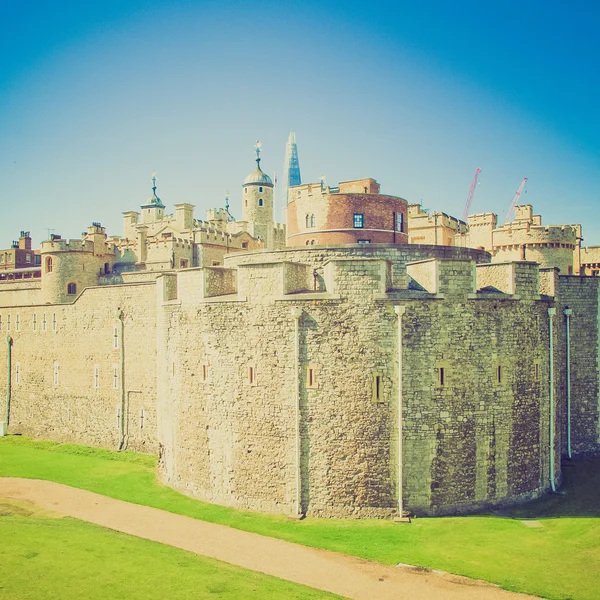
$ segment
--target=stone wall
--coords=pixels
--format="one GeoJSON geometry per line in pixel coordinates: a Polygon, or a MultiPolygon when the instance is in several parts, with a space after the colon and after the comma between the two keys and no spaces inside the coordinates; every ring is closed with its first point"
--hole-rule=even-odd
{"type": "MultiPolygon", "coordinates": [[[[153,273],[150,281],[88,288],[71,304],[0,307],[4,333],[12,336],[12,396],[10,432],[114,448],[120,446],[120,409],[124,406],[128,448],[160,453],[159,472],[162,482],[203,500],[249,509],[291,514],[296,511],[296,475],[300,469],[302,513],[320,516],[386,517],[397,513],[399,471],[402,475],[404,507],[418,514],[449,514],[521,501],[538,496],[550,487],[550,401],[549,308],[558,308],[553,330],[555,411],[554,480],[561,482],[560,457],[565,448],[566,376],[564,306],[572,307],[572,437],[574,452],[598,452],[598,279],[558,276],[555,270],[540,272],[533,262],[488,265],[489,253],[464,248],[378,245],[305,249],[230,255],[224,267],[153,273]],[[296,462],[296,397],[300,402],[300,462],[296,462]],[[399,349],[397,305],[403,307],[401,345],[399,349]],[[403,464],[398,467],[398,435],[403,437],[403,464]],[[398,425],[398,397],[402,397],[404,422],[398,425]],[[404,376],[398,381],[400,357],[404,376]]],[[[0,370],[0,389],[7,389],[6,368],[0,370]]],[[[0,364],[6,365],[7,344],[0,345],[0,364]]]]}
{"type": "MultiPolygon", "coordinates": [[[[12,387],[9,431],[61,441],[69,441],[116,449],[119,442],[119,423],[123,390],[125,394],[126,440],[130,449],[151,452],[157,452],[156,423],[156,399],[155,286],[151,284],[86,289],[74,304],[59,305],[15,306],[9,310],[0,309],[4,322],[11,316],[12,327],[10,332],[3,330],[12,337],[12,387]],[[121,334],[118,311],[122,312],[124,321],[124,339],[121,334]],[[121,349],[124,353],[124,371],[121,366],[121,349]],[[16,330],[16,315],[19,315],[20,327],[16,330]]],[[[5,366],[0,371],[0,389],[6,389],[7,372],[5,366]]],[[[7,346],[4,342],[0,347],[1,364],[7,365],[7,346]]]]}

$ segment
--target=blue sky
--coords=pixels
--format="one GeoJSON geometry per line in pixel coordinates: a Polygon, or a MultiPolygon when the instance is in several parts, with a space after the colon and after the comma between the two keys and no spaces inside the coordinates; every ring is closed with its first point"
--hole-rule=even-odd
{"type": "Polygon", "coordinates": [[[483,168],[471,211],[497,212],[502,220],[523,177],[529,178],[523,200],[534,205],[546,224],[583,223],[585,245],[600,245],[600,72],[600,9],[592,2],[426,2],[153,2],[20,2],[0,0],[0,182],[4,205],[0,244],[6,247],[21,229],[31,230],[36,247],[51,228],[65,237],[77,237],[93,221],[103,222],[110,234],[122,234],[121,212],[138,209],[150,193],[152,170],[157,172],[158,192],[168,209],[180,201],[194,204],[199,219],[209,207],[222,206],[229,190],[233,213],[240,216],[241,182],[252,169],[254,140],[262,141],[264,170],[281,173],[288,130],[296,131],[303,181],[315,181],[324,172],[329,183],[370,176],[381,182],[383,192],[461,217],[475,168],[483,168]]]}

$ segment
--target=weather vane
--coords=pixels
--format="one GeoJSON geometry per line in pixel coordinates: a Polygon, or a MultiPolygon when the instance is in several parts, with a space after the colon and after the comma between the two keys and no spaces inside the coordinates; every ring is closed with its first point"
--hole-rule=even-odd
{"type": "Polygon", "coordinates": [[[260,141],[258,140],[257,140],[254,146],[256,152],[257,158],[257,160],[260,160],[260,153],[262,149],[262,145],[260,141]]]}

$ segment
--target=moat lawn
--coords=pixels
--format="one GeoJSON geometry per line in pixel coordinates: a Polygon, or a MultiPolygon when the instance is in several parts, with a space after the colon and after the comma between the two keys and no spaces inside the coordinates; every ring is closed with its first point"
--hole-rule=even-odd
{"type": "Polygon", "coordinates": [[[275,598],[297,598],[303,600],[342,599],[337,596],[241,568],[165,545],[116,532],[96,525],[69,518],[54,518],[48,511],[38,510],[28,503],[0,500],[0,559],[3,575],[0,585],[0,597],[12,600],[22,599],[67,600],[104,600],[108,598],[123,598],[129,600],[145,600],[149,598],[165,598],[171,600],[187,600],[191,598],[216,598],[229,600],[275,598]]]}
{"type": "Polygon", "coordinates": [[[0,475],[51,480],[116,498],[315,547],[328,549],[392,565],[402,563],[443,570],[496,583],[503,588],[559,600],[598,600],[600,573],[600,459],[574,461],[564,467],[566,495],[554,495],[521,507],[505,515],[414,519],[411,524],[396,524],[389,521],[322,520],[309,518],[299,522],[286,520],[285,516],[274,516],[236,510],[191,499],[159,484],[154,473],[156,459],[146,455],[116,452],[11,436],[0,439],[0,475]]]}

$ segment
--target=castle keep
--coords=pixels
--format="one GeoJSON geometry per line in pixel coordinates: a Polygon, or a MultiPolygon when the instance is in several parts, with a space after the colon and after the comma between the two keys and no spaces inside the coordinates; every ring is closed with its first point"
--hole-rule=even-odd
{"type": "Polygon", "coordinates": [[[309,191],[319,199],[311,206],[308,185],[290,187],[288,246],[284,227],[273,222],[273,184],[258,164],[242,186],[243,222],[234,221],[227,210],[215,209],[206,222],[195,221],[189,205],[176,205],[176,216],[167,218],[156,190],[139,214],[127,212],[124,237],[108,238],[99,223],[91,226],[81,240],[50,239],[41,245],[41,278],[0,282],[0,326],[2,333],[0,387],[7,395],[10,432],[106,447],[158,453],[160,480],[184,493],[212,502],[267,512],[335,517],[389,517],[408,511],[420,514],[449,514],[532,499],[561,484],[561,457],[600,451],[599,327],[600,303],[599,277],[567,275],[561,267],[507,254],[502,262],[486,250],[455,245],[408,244],[407,205],[402,198],[381,196],[375,180],[359,180],[337,190],[320,186],[309,191]],[[363,228],[397,240],[351,243],[314,240],[354,228],[346,222],[333,223],[335,202],[346,207],[339,219],[363,215],[363,228]]]}

